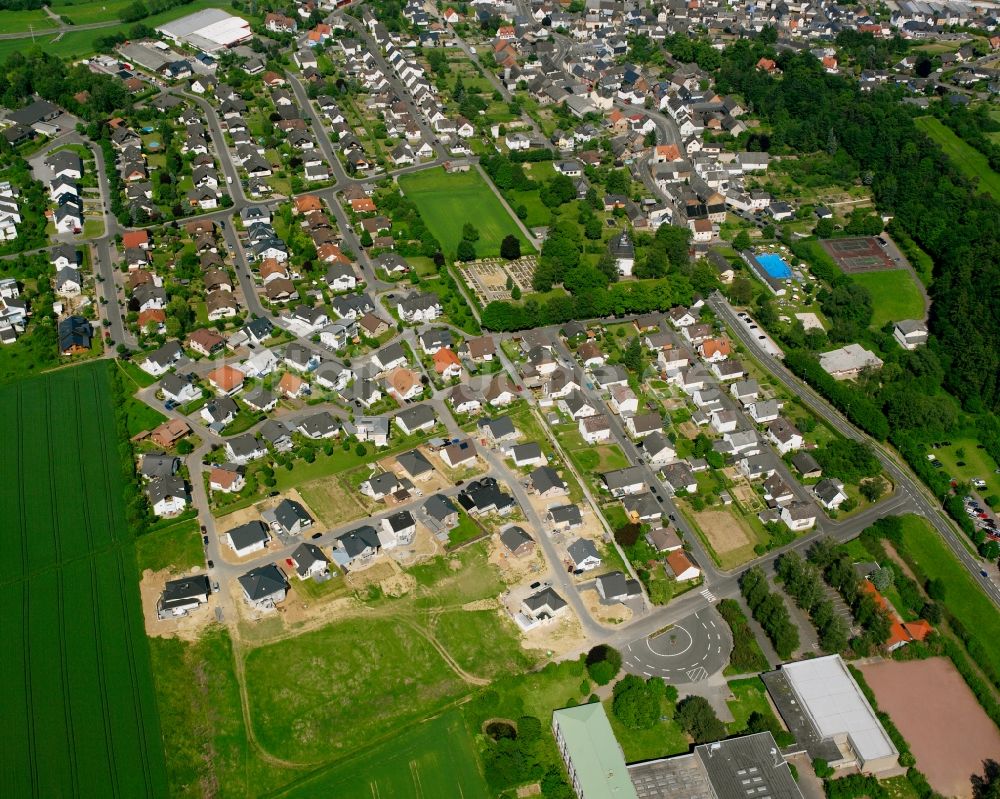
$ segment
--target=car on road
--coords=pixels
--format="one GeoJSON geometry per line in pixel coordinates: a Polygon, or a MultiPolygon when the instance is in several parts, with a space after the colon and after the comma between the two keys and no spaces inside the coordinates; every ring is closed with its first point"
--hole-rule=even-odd
{"type": "Polygon", "coordinates": [[[167,400],[164,404],[165,410],[171,411],[177,407],[178,403],[173,400],[167,400]]]}
{"type": "Polygon", "coordinates": [[[539,580],[534,582],[529,585],[529,589],[534,590],[540,588],[542,584],[539,580]]]}
{"type": "Polygon", "coordinates": [[[202,536],[203,539],[203,543],[206,547],[209,543],[209,539],[207,535],[202,536]]]}
{"type": "Polygon", "coordinates": [[[200,529],[203,534],[207,532],[206,526],[203,523],[201,526],[200,524],[200,529]]]}
{"type": "Polygon", "coordinates": [[[210,570],[214,568],[214,561],[210,559],[207,562],[207,566],[210,570]]]}
{"type": "Polygon", "coordinates": [[[986,570],[985,569],[981,569],[980,571],[980,575],[985,578],[988,578],[988,574],[986,570]]]}
{"type": "Polygon", "coordinates": [[[279,496],[280,492],[276,491],[273,491],[269,492],[268,497],[274,497],[279,496]]]}
{"type": "Polygon", "coordinates": [[[219,582],[215,581],[212,585],[213,592],[219,592],[220,590],[219,582]]]}
{"type": "Polygon", "coordinates": [[[315,533],[311,536],[311,540],[316,540],[322,537],[323,533],[319,532],[315,533]]]}

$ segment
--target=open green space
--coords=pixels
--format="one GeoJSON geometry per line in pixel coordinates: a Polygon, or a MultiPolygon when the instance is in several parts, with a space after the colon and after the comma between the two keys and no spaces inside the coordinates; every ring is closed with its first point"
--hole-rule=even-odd
{"type": "Polygon", "coordinates": [[[448,174],[440,167],[401,176],[398,183],[404,194],[414,201],[426,225],[438,240],[448,257],[454,257],[460,240],[464,223],[469,222],[479,230],[480,238],[475,242],[477,257],[496,257],[500,255],[500,243],[505,236],[513,234],[521,241],[522,254],[534,251],[510,215],[478,171],[448,174]]]}
{"type": "Polygon", "coordinates": [[[449,545],[454,546],[473,539],[483,534],[484,530],[463,511],[459,511],[459,522],[457,526],[449,531],[448,538],[449,545]]]}
{"type": "Polygon", "coordinates": [[[968,634],[979,642],[983,657],[987,659],[995,674],[1000,672],[1000,616],[991,602],[966,569],[961,565],[947,545],[925,519],[914,515],[902,516],[904,548],[925,578],[941,580],[945,586],[945,596],[944,603],[952,614],[965,628],[968,634]]]}
{"type": "Polygon", "coordinates": [[[140,572],[148,569],[154,571],[168,569],[173,573],[183,573],[195,567],[205,566],[205,559],[198,519],[188,519],[145,534],[136,539],[136,560],[140,572]]]}
{"type": "Polygon", "coordinates": [[[433,634],[462,668],[479,677],[494,678],[502,674],[520,672],[534,666],[535,659],[520,645],[519,636],[509,616],[501,616],[499,610],[484,610],[476,611],[458,610],[445,612],[436,618],[433,634]],[[483,642],[489,642],[489,646],[483,646],[483,642]]]}
{"type": "Polygon", "coordinates": [[[0,503],[5,522],[0,531],[5,558],[0,569],[0,622],[8,641],[0,656],[7,736],[0,758],[5,796],[165,796],[167,781],[148,647],[141,616],[133,533],[126,525],[125,465],[121,461],[108,363],[94,362],[0,388],[2,472],[0,503]]]}
{"type": "Polygon", "coordinates": [[[970,180],[977,183],[980,190],[990,195],[996,200],[1000,200],[1000,175],[991,169],[987,157],[964,141],[935,117],[929,116],[922,116],[914,119],[915,124],[939,145],[961,174],[970,180]]]}
{"type": "Polygon", "coordinates": [[[342,763],[297,782],[277,795],[284,797],[338,796],[343,797],[432,797],[443,799],[486,799],[489,795],[486,784],[478,768],[472,739],[459,711],[452,709],[342,763]]]}
{"type": "Polygon", "coordinates": [[[127,421],[127,428],[129,436],[134,436],[144,431],[151,431],[164,422],[167,417],[155,409],[140,400],[130,397],[126,403],[124,410],[127,421]]]}
{"type": "Polygon", "coordinates": [[[906,319],[924,319],[924,303],[922,295],[909,270],[903,269],[851,274],[852,280],[868,289],[871,295],[873,312],[871,327],[878,329],[888,322],[894,322],[906,319]]]}
{"type": "Polygon", "coordinates": [[[1000,475],[996,474],[997,465],[985,448],[981,448],[977,439],[971,438],[949,438],[950,445],[930,450],[928,454],[934,454],[942,463],[946,474],[963,482],[970,482],[975,479],[983,479],[987,484],[987,488],[978,492],[985,497],[994,494],[1000,496],[1000,475]]]}
{"type": "Polygon", "coordinates": [[[30,10],[6,10],[0,11],[0,30],[11,33],[24,32],[30,36],[31,29],[37,32],[56,27],[56,23],[47,15],[43,9],[32,9],[30,10]]]}
{"type": "Polygon", "coordinates": [[[367,618],[342,622],[252,650],[247,656],[245,671],[252,724],[262,747],[275,756],[299,762],[321,762],[349,752],[368,741],[391,732],[401,724],[419,719],[464,693],[465,685],[435,648],[422,634],[394,619],[367,618]]]}
{"type": "Polygon", "coordinates": [[[758,676],[750,678],[729,681],[728,685],[733,697],[726,701],[735,720],[728,724],[729,732],[735,734],[744,731],[747,727],[747,721],[752,713],[757,712],[769,718],[775,718],[767,698],[765,686],[758,676]]]}

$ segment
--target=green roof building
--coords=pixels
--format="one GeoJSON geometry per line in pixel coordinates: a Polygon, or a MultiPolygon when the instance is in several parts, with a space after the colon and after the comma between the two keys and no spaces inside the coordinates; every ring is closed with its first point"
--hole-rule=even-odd
{"type": "Polygon", "coordinates": [[[637,799],[637,794],[629,775],[622,750],[615,737],[603,707],[599,702],[554,711],[552,719],[553,731],[575,792],[580,799],[637,799]]]}

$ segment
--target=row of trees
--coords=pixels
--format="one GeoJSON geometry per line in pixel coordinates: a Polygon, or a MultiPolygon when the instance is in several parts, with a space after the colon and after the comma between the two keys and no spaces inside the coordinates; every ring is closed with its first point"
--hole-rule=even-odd
{"type": "Polygon", "coordinates": [[[747,674],[769,670],[769,664],[759,646],[746,618],[736,600],[726,598],[718,603],[717,608],[720,614],[730,627],[733,639],[733,647],[730,657],[730,665],[740,673],[747,674]]]}
{"type": "Polygon", "coordinates": [[[824,594],[821,575],[818,568],[804,560],[797,552],[791,551],[781,556],[776,564],[776,572],[786,591],[795,601],[798,606],[808,614],[819,635],[820,646],[827,652],[834,653],[846,650],[849,640],[849,629],[843,618],[836,614],[832,603],[824,594]]]}
{"type": "Polygon", "coordinates": [[[820,570],[827,582],[839,592],[851,609],[855,621],[863,630],[862,634],[851,640],[850,644],[855,653],[862,657],[883,646],[890,637],[892,620],[888,613],[875,599],[871,593],[863,589],[864,578],[860,577],[854,567],[854,559],[846,549],[829,539],[820,539],[808,551],[808,561],[820,570]]]}
{"type": "Polygon", "coordinates": [[[790,619],[787,607],[779,595],[771,591],[765,574],[759,566],[755,566],[745,572],[740,579],[740,590],[755,619],[759,622],[770,639],[779,657],[783,660],[788,660],[800,644],[798,630],[790,619]]]}

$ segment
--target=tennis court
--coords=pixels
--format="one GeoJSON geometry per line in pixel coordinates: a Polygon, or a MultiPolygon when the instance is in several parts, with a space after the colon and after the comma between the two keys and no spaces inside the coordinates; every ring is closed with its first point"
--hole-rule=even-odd
{"type": "Polygon", "coordinates": [[[831,239],[821,242],[823,247],[841,270],[847,274],[880,270],[895,269],[899,267],[888,255],[875,237],[858,237],[854,238],[831,239]]]}

